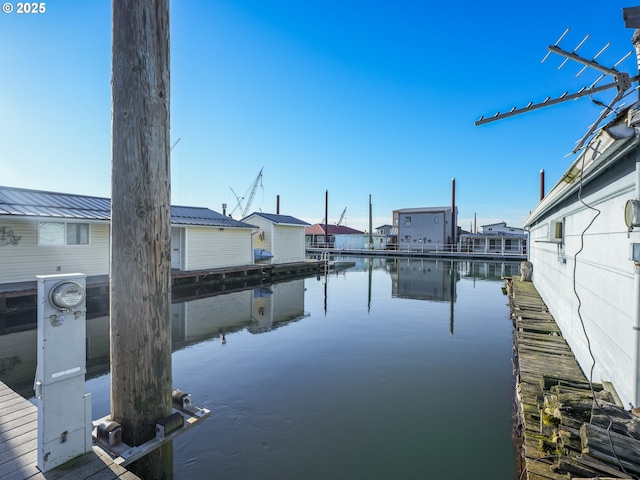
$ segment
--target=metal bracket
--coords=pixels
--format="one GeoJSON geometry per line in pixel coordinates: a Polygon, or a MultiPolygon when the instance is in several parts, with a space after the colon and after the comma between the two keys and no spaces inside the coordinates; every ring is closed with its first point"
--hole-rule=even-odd
{"type": "Polygon", "coordinates": [[[194,407],[190,401],[191,395],[174,389],[173,396],[173,413],[166,418],[156,422],[156,436],[143,444],[138,446],[131,446],[121,441],[121,429],[120,425],[112,421],[109,415],[92,422],[94,427],[92,434],[95,444],[111,457],[115,463],[124,467],[148,454],[165,443],[174,439],[210,416],[210,409],[194,407]]]}

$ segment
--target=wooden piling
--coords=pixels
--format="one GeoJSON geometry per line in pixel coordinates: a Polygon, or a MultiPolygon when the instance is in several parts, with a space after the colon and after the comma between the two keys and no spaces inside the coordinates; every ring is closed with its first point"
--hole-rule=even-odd
{"type": "MultiPolygon", "coordinates": [[[[123,441],[131,445],[140,445],[155,436],[155,422],[171,414],[171,331],[170,327],[171,275],[170,251],[169,80],[169,0],[113,0],[112,69],[112,159],[110,328],[111,344],[111,418],[123,426],[123,441]]],[[[132,465],[131,469],[144,478],[172,478],[172,446],[170,442],[132,465]]]]}

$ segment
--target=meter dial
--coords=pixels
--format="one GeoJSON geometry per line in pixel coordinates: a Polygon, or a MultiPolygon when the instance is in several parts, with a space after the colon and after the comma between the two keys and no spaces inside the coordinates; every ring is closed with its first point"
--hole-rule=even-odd
{"type": "Polygon", "coordinates": [[[85,289],[77,283],[73,282],[64,282],[57,285],[51,290],[49,298],[52,305],[60,309],[67,309],[74,308],[82,304],[85,299],[85,289]]]}

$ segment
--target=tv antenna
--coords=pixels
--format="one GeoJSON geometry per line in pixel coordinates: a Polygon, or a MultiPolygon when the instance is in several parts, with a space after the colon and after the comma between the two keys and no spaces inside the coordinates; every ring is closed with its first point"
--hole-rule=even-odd
{"type": "MultiPolygon", "coordinates": [[[[582,69],[575,76],[579,76],[590,67],[600,72],[600,76],[588,87],[583,87],[577,92],[570,94],[566,92],[556,98],[547,97],[544,101],[537,103],[530,102],[527,106],[520,108],[514,107],[508,112],[503,113],[497,112],[494,116],[486,118],[482,116],[474,122],[476,126],[564,102],[591,95],[614,88],[616,89],[616,95],[608,104],[592,99],[595,104],[604,107],[596,121],[590,125],[587,132],[576,144],[571,154],[578,152],[606,117],[612,113],[617,113],[615,105],[627,95],[638,87],[632,88],[633,83],[639,81],[640,75],[631,76],[627,73],[617,70],[618,66],[632,54],[631,50],[611,67],[606,67],[596,61],[609,47],[609,42],[590,60],[578,54],[578,49],[583,46],[590,36],[587,34],[581,42],[570,52],[560,47],[560,43],[571,29],[567,28],[554,45],[547,46],[548,52],[542,60],[542,64],[554,53],[565,58],[557,69],[559,70],[570,60],[574,61],[583,65],[582,69]],[[596,86],[607,76],[612,77],[613,81],[604,85],[596,86]]],[[[625,21],[627,13],[625,11],[625,21]]]]}

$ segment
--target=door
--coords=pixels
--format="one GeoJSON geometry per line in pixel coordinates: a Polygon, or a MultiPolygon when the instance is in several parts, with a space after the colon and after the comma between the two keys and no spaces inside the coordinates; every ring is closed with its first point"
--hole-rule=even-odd
{"type": "Polygon", "coordinates": [[[171,269],[181,269],[181,229],[177,228],[171,228],[171,269]]]}

